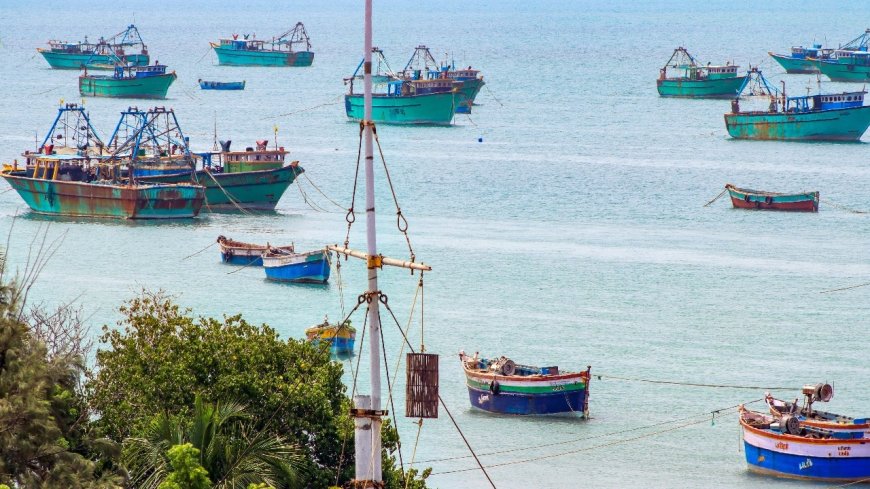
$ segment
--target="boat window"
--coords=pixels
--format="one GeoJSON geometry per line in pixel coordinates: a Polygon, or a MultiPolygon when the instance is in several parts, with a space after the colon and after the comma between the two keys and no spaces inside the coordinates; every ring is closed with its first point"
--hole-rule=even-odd
{"type": "Polygon", "coordinates": [[[850,97],[849,95],[847,98],[847,101],[851,101],[852,99],[851,95],[850,97]]]}

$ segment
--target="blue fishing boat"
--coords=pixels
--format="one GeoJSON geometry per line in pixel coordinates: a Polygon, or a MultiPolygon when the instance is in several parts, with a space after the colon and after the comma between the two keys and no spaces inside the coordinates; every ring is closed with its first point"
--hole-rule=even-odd
{"type": "Polygon", "coordinates": [[[294,249],[293,245],[273,247],[268,243],[265,245],[260,245],[236,241],[221,235],[216,239],[220,249],[221,262],[229,264],[247,266],[263,266],[262,256],[270,250],[275,249],[281,252],[293,253],[294,249]]]}
{"type": "Polygon", "coordinates": [[[354,353],[356,330],[351,324],[351,320],[347,320],[341,324],[330,324],[327,317],[323,323],[307,328],[305,332],[307,340],[314,345],[320,345],[324,344],[328,345],[331,353],[337,355],[348,355],[354,353]]]}
{"type": "Polygon", "coordinates": [[[198,82],[200,84],[200,88],[204,90],[244,90],[245,86],[245,81],[237,82],[228,82],[206,81],[200,79],[198,82]]]}
{"type": "Polygon", "coordinates": [[[769,102],[767,107],[745,111],[740,109],[740,100],[734,99],[731,103],[731,112],[724,115],[726,127],[730,136],[737,139],[772,140],[810,140],[857,141],[870,126],[870,107],[863,104],[865,92],[845,92],[837,94],[823,94],[789,97],[785,93],[784,83],[781,91],[773,87],[765,80],[760,71],[754,69],[749,72],[756,81],[757,90],[754,94],[763,96],[765,101],[769,102]]]}
{"type": "Polygon", "coordinates": [[[460,358],[465,374],[469,397],[472,406],[492,413],[524,415],[538,415],[568,413],[575,413],[588,416],[588,389],[591,367],[579,372],[562,372],[557,366],[543,367],[520,365],[505,357],[489,359],[479,357],[477,353],[472,357],[460,351],[460,358]]]}
{"type": "Polygon", "coordinates": [[[281,250],[272,249],[262,255],[262,261],[267,279],[277,281],[300,283],[317,283],[322,284],[328,281],[330,274],[330,264],[327,250],[323,249],[302,253],[289,252],[281,250]]]}
{"type": "Polygon", "coordinates": [[[825,384],[803,386],[805,400],[803,408],[794,403],[787,405],[769,402],[770,414],[752,411],[740,406],[739,420],[742,430],[745,456],[749,469],[754,472],[780,477],[822,481],[832,483],[865,481],[870,480],[870,434],[860,429],[847,429],[848,424],[813,414],[812,402],[830,400],[833,390],[825,384]]]}

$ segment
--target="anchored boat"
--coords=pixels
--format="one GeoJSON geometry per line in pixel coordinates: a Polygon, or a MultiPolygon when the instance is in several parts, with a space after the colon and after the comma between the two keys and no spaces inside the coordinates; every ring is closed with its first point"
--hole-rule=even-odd
{"type": "Polygon", "coordinates": [[[730,98],[739,94],[747,80],[747,76],[737,76],[739,66],[728,63],[723,66],[701,65],[684,47],[678,47],[661,70],[656,82],[658,93],[664,97],[707,98],[730,98]],[[675,76],[669,76],[668,69],[676,72],[675,76]]]}
{"type": "Polygon", "coordinates": [[[853,482],[870,478],[870,439],[862,433],[852,433],[804,426],[795,418],[786,416],[778,417],[748,410],[743,406],[740,411],[740,423],[742,430],[745,456],[750,471],[780,477],[835,482],[853,482]]]}
{"type": "Polygon", "coordinates": [[[577,413],[588,417],[588,389],[591,367],[582,372],[561,372],[558,367],[539,367],[520,365],[505,357],[489,359],[481,358],[476,354],[472,357],[460,351],[460,358],[465,373],[470,402],[473,406],[490,412],[506,414],[533,415],[564,413],[577,413]]]}
{"type": "Polygon", "coordinates": [[[749,74],[757,79],[759,90],[755,95],[762,95],[768,103],[766,109],[741,111],[739,99],[734,99],[731,103],[731,112],[724,115],[726,127],[730,136],[737,139],[772,140],[809,140],[854,141],[859,140],[870,125],[870,106],[863,106],[865,92],[845,92],[837,94],[824,94],[790,97],[786,95],[783,81],[783,91],[773,87],[765,80],[760,71],[753,69],[749,74]]]}
{"type": "MultiPolygon", "coordinates": [[[[834,61],[837,57],[837,50],[830,48],[823,48],[821,44],[814,43],[812,47],[796,46],[792,46],[790,54],[776,54],[772,52],[767,53],[784,68],[787,73],[806,74],[820,73],[820,63],[828,61],[834,61]]],[[[838,50],[853,51],[867,50],[868,42],[870,39],[870,28],[854,39],[839,47],[838,50]]]]}
{"type": "Polygon", "coordinates": [[[819,203],[819,191],[788,194],[754,190],[735,187],[731,184],[725,184],[734,208],[770,210],[805,212],[817,212],[819,203]]]}
{"type": "Polygon", "coordinates": [[[26,163],[20,170],[17,163],[0,174],[19,194],[34,212],[53,215],[134,219],[159,219],[196,217],[203,203],[204,191],[202,186],[190,184],[144,184],[125,176],[130,173],[133,163],[118,153],[105,153],[106,147],[96,134],[84,109],[74,104],[67,104],[60,108],[57,118],[37,151],[25,153],[26,163]],[[62,142],[64,146],[56,146],[52,142],[62,142]]]}
{"type": "Polygon", "coordinates": [[[301,253],[290,252],[285,250],[272,249],[262,255],[263,265],[267,279],[277,281],[282,281],[298,283],[314,283],[323,284],[328,281],[330,274],[330,267],[328,251],[324,249],[301,253]]]}
{"type": "Polygon", "coordinates": [[[283,66],[304,67],[311,66],[315,55],[311,50],[310,38],[302,22],[298,22],[293,28],[282,34],[269,40],[260,40],[248,35],[244,35],[241,40],[236,33],[230,38],[221,39],[217,42],[210,43],[218,58],[218,65],[239,66],[283,66]]]}
{"type": "Polygon", "coordinates": [[[260,245],[236,241],[221,235],[216,239],[219,245],[221,256],[221,261],[224,263],[247,266],[263,266],[262,255],[272,249],[276,249],[285,252],[294,252],[294,247],[292,245],[274,247],[267,243],[266,245],[260,245]]]}
{"type": "Polygon", "coordinates": [[[471,113],[475,98],[485,84],[479,70],[474,69],[470,66],[466,69],[456,70],[453,64],[437,63],[426,45],[418,45],[402,72],[401,77],[407,80],[419,80],[424,79],[428,80],[451,79],[458,83],[453,86],[445,84],[441,91],[450,91],[455,88],[458,93],[456,111],[458,113],[471,113]]]}
{"type": "Polygon", "coordinates": [[[305,332],[307,340],[314,345],[327,344],[332,354],[341,355],[346,355],[354,353],[356,330],[351,324],[351,320],[346,320],[340,324],[331,324],[326,317],[323,323],[307,328],[305,332]]]}
{"type": "Polygon", "coordinates": [[[91,43],[87,41],[74,43],[52,40],[48,42],[49,48],[38,48],[37,50],[53,69],[77,69],[84,68],[113,70],[116,60],[125,65],[144,66],[150,63],[148,51],[136,27],[131,24],[127,29],[106,39],[102,38],[96,43],[91,43]]]}
{"type": "Polygon", "coordinates": [[[96,75],[88,74],[86,70],[79,78],[79,88],[82,96],[104,97],[165,99],[169,87],[177,77],[174,71],[169,73],[166,72],[167,65],[156,64],[147,66],[129,66],[115,65],[113,75],[96,75]]]}
{"type": "Polygon", "coordinates": [[[204,90],[244,90],[245,86],[245,81],[237,82],[228,82],[206,81],[200,79],[198,82],[200,84],[200,88],[204,90]]]}
{"type": "Polygon", "coordinates": [[[821,73],[828,77],[831,81],[838,82],[865,82],[870,80],[870,52],[865,50],[861,51],[847,50],[836,50],[833,57],[829,59],[819,60],[817,64],[821,73]]]}

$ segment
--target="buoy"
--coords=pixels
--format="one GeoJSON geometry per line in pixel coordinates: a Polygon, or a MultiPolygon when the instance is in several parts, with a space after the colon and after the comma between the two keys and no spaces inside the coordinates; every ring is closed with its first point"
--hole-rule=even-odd
{"type": "Polygon", "coordinates": [[[478,140],[479,143],[482,143],[483,141],[483,137],[479,137],[478,140]]]}

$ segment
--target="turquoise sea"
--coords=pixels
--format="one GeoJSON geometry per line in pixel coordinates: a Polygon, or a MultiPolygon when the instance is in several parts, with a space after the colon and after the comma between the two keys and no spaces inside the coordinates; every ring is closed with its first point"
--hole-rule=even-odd
{"type": "MultiPolygon", "coordinates": [[[[870,215],[849,212],[824,202],[870,211],[870,134],[857,144],[745,142],[728,139],[723,120],[729,102],[659,99],[654,78],[675,47],[683,45],[702,61],[760,65],[768,78],[796,93],[817,89],[816,77],[785,74],[766,54],[815,41],[833,44],[854,38],[870,25],[870,4],[862,1],[808,2],[649,1],[643,2],[504,0],[409,2],[393,0],[375,2],[375,43],[399,70],[418,44],[428,44],[439,59],[449,52],[459,65],[482,68],[487,83],[471,116],[458,115],[453,127],[379,127],[380,138],[418,259],[434,266],[426,275],[425,340],[427,351],[441,353],[441,394],[478,453],[518,450],[481,457],[498,488],[631,487],[823,487],[753,475],[746,471],[734,409],[715,417],[697,415],[761,398],[765,390],[692,387],[621,380],[617,377],[709,384],[800,387],[803,383],[833,382],[837,391],[828,411],[870,416],[870,286],[823,294],[827,290],[870,282],[870,215]],[[566,369],[592,368],[591,419],[498,417],[471,410],[456,352],[462,350],[566,369]],[[820,190],[823,201],[818,215],[738,211],[724,199],[702,207],[728,184],[781,191],[820,190]],[[700,423],[653,435],[683,423],[653,425],[683,418],[700,423]]],[[[272,135],[273,125],[315,185],[346,208],[351,196],[359,128],[344,117],[342,78],[351,74],[362,55],[362,1],[231,2],[3,1],[0,7],[0,161],[11,161],[45,134],[61,100],[78,101],[76,72],[50,70],[35,50],[50,39],[78,40],[113,34],[135,21],[155,58],[180,75],[163,104],[174,109],[195,150],[211,149],[215,123],[220,137],[240,148],[272,135]],[[317,57],[308,69],[218,67],[207,41],[239,32],[271,38],[299,22],[305,22],[317,57]],[[199,91],[198,79],[248,82],[244,92],[199,91]]],[[[96,335],[103,324],[116,324],[119,304],[143,288],[165,290],[201,315],[235,314],[276,327],[286,337],[302,337],[305,327],[342,314],[337,276],[325,288],[266,283],[262,271],[220,265],[216,245],[195,256],[222,234],[240,240],[314,248],[344,240],[345,215],[303,179],[301,189],[327,213],[307,205],[298,187],[291,187],[273,215],[215,214],[187,222],[137,223],[43,218],[29,213],[19,196],[0,183],[0,235],[11,233],[9,263],[20,270],[39,231],[64,241],[31,290],[31,300],[51,306],[75,300],[82,305],[96,335]]],[[[433,468],[432,487],[488,487],[466,450],[442,409],[440,419],[425,421],[415,459],[433,468]]],[[[384,254],[407,257],[382,171],[378,179],[379,242],[384,254]]],[[[403,270],[384,270],[380,284],[404,325],[418,279],[403,270]]],[[[98,130],[107,138],[123,108],[154,102],[90,98],[85,103],[98,130]]],[[[351,305],[366,286],[363,263],[348,261],[341,267],[345,300],[351,305]]],[[[384,324],[392,377],[400,344],[396,327],[384,324]]],[[[418,426],[400,417],[406,465],[418,426]]],[[[362,215],[352,231],[351,247],[364,248],[362,215]]],[[[403,370],[398,371],[396,407],[403,413],[403,370]]],[[[822,90],[841,91],[862,86],[821,82],[822,90]]],[[[800,395],[793,390],[775,392],[788,399],[800,395]]]]}

